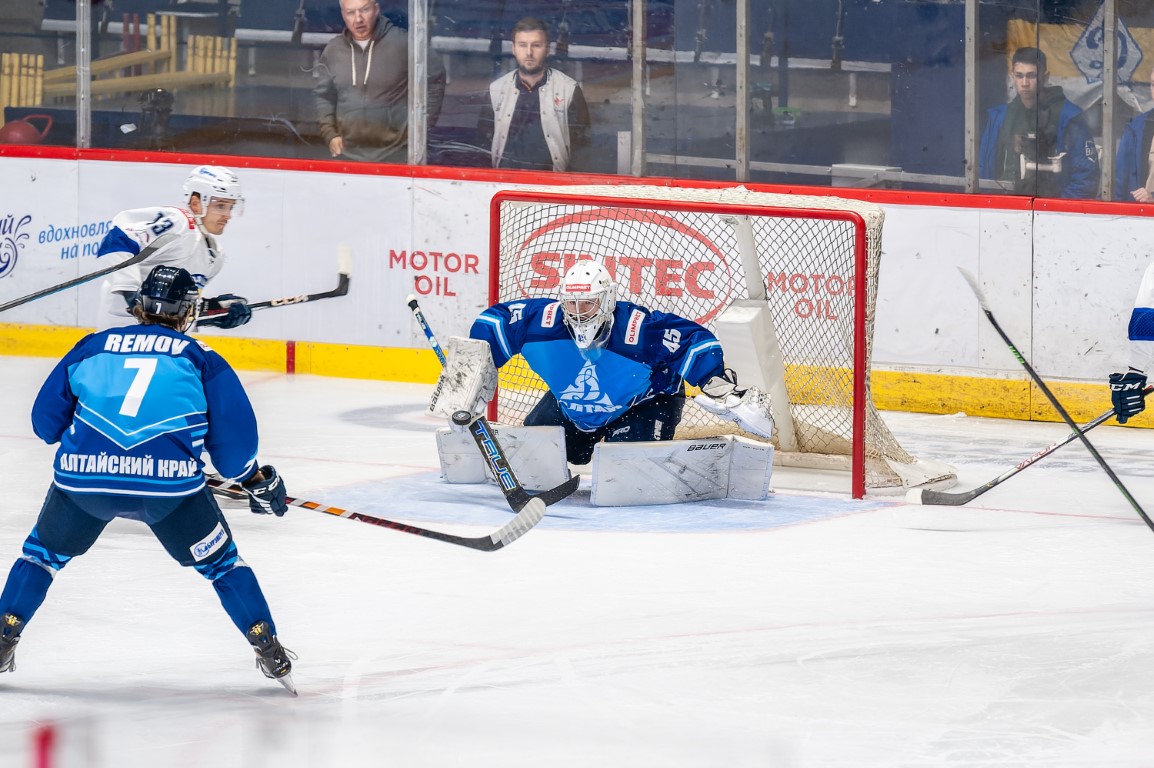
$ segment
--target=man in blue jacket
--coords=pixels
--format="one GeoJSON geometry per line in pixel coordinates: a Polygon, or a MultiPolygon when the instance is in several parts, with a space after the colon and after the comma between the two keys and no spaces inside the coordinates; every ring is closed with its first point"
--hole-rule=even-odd
{"type": "Polygon", "coordinates": [[[132,311],[141,325],[109,329],[84,337],[52,370],[33,404],[33,431],[48,444],[58,443],[52,483],[38,518],[0,594],[0,672],[13,671],[16,646],[58,573],[74,558],[87,552],[114,517],[143,521],[175,560],[194,569],[212,583],[226,612],[255,649],[258,669],[293,692],[290,655],[278,640],[270,610],[252,570],[241,559],[227,523],[205,482],[201,454],[207,450],[218,472],[241,483],[254,513],[283,515],[287,509],[285,488],[274,467],[257,462],[258,431],[252,407],[235,373],[218,353],[184,334],[193,321],[200,290],[190,273],[184,269],[160,264],[145,278],[132,311]]]}
{"type": "Polygon", "coordinates": [[[1024,47],[1013,54],[1011,73],[1017,95],[1010,103],[989,110],[986,128],[981,139],[979,158],[979,173],[982,178],[994,179],[1004,183],[1006,189],[1016,194],[1055,198],[1094,199],[1098,196],[1100,169],[1096,145],[1081,110],[1066,98],[1060,86],[1047,86],[1048,72],[1045,54],[1037,48],[1024,47]]]}
{"type": "MultiPolygon", "coordinates": [[[[1118,201],[1149,203],[1154,197],[1154,165],[1151,161],[1151,154],[1154,149],[1154,108],[1133,118],[1127,125],[1120,140],[1116,160],[1116,171],[1113,200],[1118,201]]],[[[1151,93],[1154,98],[1154,70],[1151,70],[1151,93]]]]}

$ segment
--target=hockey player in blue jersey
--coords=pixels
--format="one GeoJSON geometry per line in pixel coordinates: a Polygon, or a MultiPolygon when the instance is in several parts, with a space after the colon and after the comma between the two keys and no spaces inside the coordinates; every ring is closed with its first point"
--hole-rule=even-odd
{"type": "Polygon", "coordinates": [[[1130,364],[1126,373],[1112,373],[1109,378],[1112,400],[1119,424],[1125,424],[1128,419],[1141,413],[1145,407],[1146,373],[1154,362],[1154,262],[1147,267],[1141,281],[1128,327],[1128,336],[1131,348],[1130,364]]]}
{"type": "Polygon", "coordinates": [[[616,300],[616,286],[605,267],[596,261],[579,261],[563,275],[559,299],[533,298],[496,304],[483,312],[472,325],[469,337],[487,342],[497,369],[519,353],[550,389],[525,419],[525,426],[563,426],[567,457],[571,464],[589,464],[597,442],[671,440],[680,421],[685,401],[684,384],[702,388],[696,402],[712,413],[737,422],[747,430],[769,439],[773,426],[766,397],[755,389],[739,390],[733,372],[725,369],[721,345],[712,332],[689,319],[616,300]]]}
{"type": "Polygon", "coordinates": [[[13,670],[16,646],[58,573],[74,558],[88,551],[112,518],[125,518],[143,521],[178,563],[192,567],[212,583],[226,612],[255,650],[259,670],[292,690],[290,655],[277,640],[275,623],[254,573],[241,559],[227,523],[205,481],[201,456],[207,450],[218,472],[241,482],[253,513],[283,515],[287,509],[285,488],[275,469],[257,461],[258,436],[254,412],[236,374],[217,353],[183,333],[193,320],[200,290],[187,270],[164,265],[155,267],[144,280],[133,312],[141,324],[87,335],[53,368],[33,404],[33,431],[48,444],[59,442],[52,483],[38,518],[0,594],[0,672],[13,670]]]}
{"type": "MultiPolygon", "coordinates": [[[[100,307],[96,325],[98,331],[134,322],[131,308],[141,283],[153,267],[163,264],[186,269],[202,289],[222,270],[226,257],[218,240],[233,217],[243,214],[244,200],[239,179],[231,169],[218,166],[197,166],[190,172],[183,185],[183,206],[156,206],[123,211],[112,218],[113,227],[99,245],[97,254],[101,262],[120,261],[135,255],[157,238],[174,232],[178,236],[145,260],[112,273],[103,281],[100,307]]],[[[227,313],[200,320],[198,325],[231,329],[248,323],[252,313],[245,298],[234,294],[222,294],[203,300],[203,309],[226,309],[227,313]]]]}

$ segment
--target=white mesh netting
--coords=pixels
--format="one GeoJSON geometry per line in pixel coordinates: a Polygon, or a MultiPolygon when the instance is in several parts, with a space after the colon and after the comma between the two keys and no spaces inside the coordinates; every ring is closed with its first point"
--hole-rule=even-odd
{"type": "MultiPolygon", "coordinates": [[[[562,274],[578,259],[594,258],[604,263],[619,285],[619,298],[691,319],[713,329],[718,317],[734,300],[766,300],[784,360],[784,392],[788,393],[788,408],[774,397],[774,421],[793,426],[783,452],[779,433],[774,436],[780,463],[848,469],[854,443],[853,417],[855,406],[864,414],[863,468],[866,487],[881,488],[941,481],[944,464],[919,473],[920,462],[903,450],[881,418],[868,395],[854,402],[854,370],[858,365],[866,394],[869,390],[869,365],[884,213],[877,205],[839,198],[758,193],[741,187],[711,190],[640,186],[579,186],[500,194],[495,201],[493,231],[499,239],[494,258],[495,300],[508,301],[524,297],[555,297],[562,274]],[[855,290],[860,274],[865,286],[864,323],[855,323],[855,290]]],[[[519,356],[501,370],[497,420],[519,424],[540,397],[545,387],[519,356]]],[[[740,433],[735,426],[701,410],[689,399],[678,437],[740,433]]]]}

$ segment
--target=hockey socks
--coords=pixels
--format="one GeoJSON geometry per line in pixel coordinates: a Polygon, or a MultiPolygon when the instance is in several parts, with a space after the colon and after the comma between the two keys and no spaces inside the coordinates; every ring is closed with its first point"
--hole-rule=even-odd
{"type": "Polygon", "coordinates": [[[42,604],[53,579],[53,574],[45,567],[26,558],[20,558],[13,565],[2,593],[0,593],[0,614],[9,613],[22,619],[24,623],[28,622],[42,604]]]}
{"type": "Polygon", "coordinates": [[[223,606],[230,618],[241,633],[247,633],[257,622],[267,621],[272,635],[276,635],[276,628],[271,616],[271,612],[253,571],[247,566],[239,566],[229,570],[212,582],[223,606]]]}

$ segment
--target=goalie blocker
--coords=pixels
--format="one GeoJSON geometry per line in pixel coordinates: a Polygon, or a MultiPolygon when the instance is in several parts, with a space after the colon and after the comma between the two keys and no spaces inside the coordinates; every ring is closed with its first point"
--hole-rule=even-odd
{"type": "Polygon", "coordinates": [[[486,342],[458,336],[449,337],[445,354],[446,360],[431,397],[428,413],[449,418],[456,412],[462,410],[469,411],[475,418],[483,415],[496,390],[497,374],[489,347],[486,342]]]}

